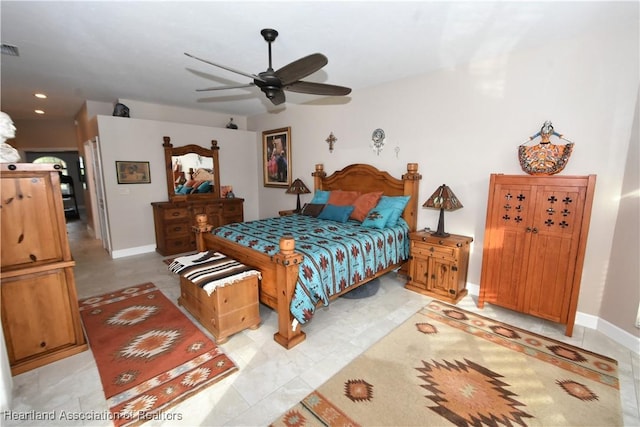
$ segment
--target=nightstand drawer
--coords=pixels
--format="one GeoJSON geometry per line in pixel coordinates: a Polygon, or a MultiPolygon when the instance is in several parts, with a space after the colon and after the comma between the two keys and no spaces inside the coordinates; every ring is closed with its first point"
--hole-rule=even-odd
{"type": "Polygon", "coordinates": [[[445,256],[450,257],[454,257],[457,250],[458,249],[450,247],[434,245],[412,242],[411,249],[412,255],[431,256],[441,257],[445,256]]]}

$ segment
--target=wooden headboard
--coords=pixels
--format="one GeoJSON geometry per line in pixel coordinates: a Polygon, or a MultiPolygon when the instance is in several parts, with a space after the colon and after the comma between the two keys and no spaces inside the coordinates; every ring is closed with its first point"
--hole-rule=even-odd
{"type": "Polygon", "coordinates": [[[316,164],[314,174],[314,189],[328,191],[334,190],[357,191],[364,193],[380,191],[387,196],[398,196],[407,195],[411,197],[402,216],[408,224],[411,231],[415,231],[417,227],[417,214],[419,190],[419,183],[421,176],[418,172],[418,163],[407,163],[407,173],[403,174],[401,178],[395,178],[385,171],[381,171],[373,166],[365,164],[352,164],[328,176],[327,175],[322,164],[316,164]]]}

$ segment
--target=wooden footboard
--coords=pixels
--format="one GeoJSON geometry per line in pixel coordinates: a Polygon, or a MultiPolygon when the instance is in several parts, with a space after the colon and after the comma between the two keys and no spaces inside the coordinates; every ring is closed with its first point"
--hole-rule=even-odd
{"type": "MultiPolygon", "coordinates": [[[[274,335],[274,339],[288,350],[306,339],[299,324],[294,328],[294,318],[290,312],[290,306],[294,293],[303,256],[295,251],[295,242],[292,236],[281,236],[278,254],[271,256],[256,251],[210,233],[212,226],[206,224],[206,214],[197,219],[201,221],[194,227],[198,251],[214,250],[220,252],[260,271],[262,276],[260,287],[260,301],[276,311],[278,315],[278,330],[274,335]]],[[[418,188],[420,177],[417,163],[409,163],[405,174],[399,179],[394,178],[386,172],[382,172],[369,165],[358,164],[349,166],[327,177],[321,165],[316,165],[314,175],[315,190],[331,190],[336,189],[357,190],[363,193],[375,191],[380,191],[389,196],[407,195],[412,196],[404,211],[403,217],[409,225],[410,231],[415,231],[417,222],[418,188]]],[[[401,264],[395,264],[351,287],[348,291],[388,272],[398,268],[401,264]]],[[[341,294],[333,295],[331,299],[338,298],[341,294]]]]}

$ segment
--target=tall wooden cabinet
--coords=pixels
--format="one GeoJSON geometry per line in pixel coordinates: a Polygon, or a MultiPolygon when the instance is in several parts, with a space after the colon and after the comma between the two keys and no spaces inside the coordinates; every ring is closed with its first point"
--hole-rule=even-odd
{"type": "Polygon", "coordinates": [[[63,203],[58,170],[52,165],[17,164],[0,164],[0,207],[1,239],[0,294],[2,325],[12,372],[15,375],[83,351],[88,348],[80,321],[73,269],[75,263],[72,258],[68,242],[63,203]]]}
{"type": "Polygon", "coordinates": [[[566,325],[566,335],[571,336],[573,331],[596,179],[596,175],[580,176],[539,176],[491,174],[483,252],[480,292],[478,304],[481,309],[488,302],[566,325]]]}

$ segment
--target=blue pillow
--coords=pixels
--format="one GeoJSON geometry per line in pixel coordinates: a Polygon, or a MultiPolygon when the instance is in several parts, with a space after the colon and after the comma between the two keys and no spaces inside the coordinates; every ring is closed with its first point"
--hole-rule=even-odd
{"type": "Polygon", "coordinates": [[[380,200],[376,206],[376,209],[392,209],[393,211],[388,220],[385,227],[392,227],[396,225],[410,198],[410,196],[382,196],[380,200]]]}
{"type": "Polygon", "coordinates": [[[192,187],[191,187],[184,185],[175,193],[178,194],[190,194],[192,190],[192,187]]]}
{"type": "Polygon", "coordinates": [[[207,193],[211,192],[212,185],[211,184],[209,181],[205,181],[197,187],[197,193],[207,193]]]}
{"type": "Polygon", "coordinates": [[[385,228],[387,222],[392,215],[394,210],[390,208],[386,209],[373,208],[367,215],[361,225],[364,227],[381,229],[385,228]]]}
{"type": "Polygon", "coordinates": [[[310,203],[311,204],[327,204],[329,198],[330,192],[331,191],[316,190],[314,194],[314,196],[310,203]]]}
{"type": "Polygon", "coordinates": [[[321,219],[325,219],[339,222],[344,223],[348,220],[350,215],[355,208],[352,206],[339,206],[335,205],[327,204],[317,218],[321,219]]]}

